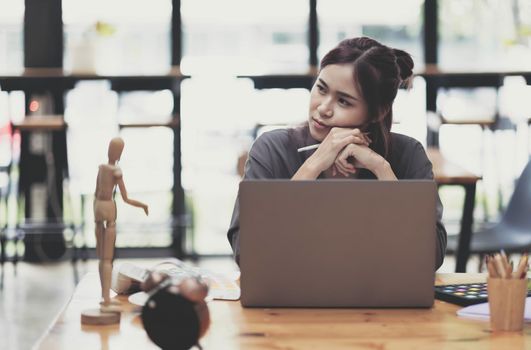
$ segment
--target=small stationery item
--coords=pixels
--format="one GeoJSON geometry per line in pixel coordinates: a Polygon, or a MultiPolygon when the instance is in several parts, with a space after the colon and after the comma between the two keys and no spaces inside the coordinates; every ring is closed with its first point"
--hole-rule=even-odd
{"type": "MultiPolygon", "coordinates": [[[[487,303],[488,299],[487,282],[477,282],[475,283],[466,283],[442,285],[435,286],[435,298],[447,302],[462,306],[467,306],[484,303],[488,313],[488,305],[487,303]]],[[[527,296],[531,298],[531,283],[528,282],[527,292],[527,296]]]]}
{"type": "Polygon", "coordinates": [[[527,282],[528,258],[527,254],[523,255],[517,267],[516,271],[513,271],[512,264],[508,260],[503,250],[500,254],[495,254],[494,257],[487,257],[486,261],[489,274],[487,281],[488,298],[490,313],[490,320],[492,331],[521,331],[523,327],[525,303],[527,294],[527,282]]]}
{"type": "Polygon", "coordinates": [[[435,286],[435,297],[436,299],[463,306],[478,304],[487,302],[487,283],[462,283],[458,284],[441,285],[435,286]]]}
{"type": "Polygon", "coordinates": [[[318,148],[320,144],[313,144],[315,145],[311,145],[300,148],[297,149],[297,152],[302,152],[310,150],[316,149],[318,148]]]}

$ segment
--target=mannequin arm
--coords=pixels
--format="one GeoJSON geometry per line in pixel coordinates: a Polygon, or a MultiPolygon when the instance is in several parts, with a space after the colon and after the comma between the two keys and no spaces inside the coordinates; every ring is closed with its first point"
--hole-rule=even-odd
{"type": "Polygon", "coordinates": [[[136,207],[142,208],[146,214],[147,215],[149,214],[148,207],[147,205],[139,201],[132,199],[128,198],[127,192],[123,179],[119,179],[118,182],[118,187],[119,185],[121,195],[123,199],[126,203],[136,207]]]}

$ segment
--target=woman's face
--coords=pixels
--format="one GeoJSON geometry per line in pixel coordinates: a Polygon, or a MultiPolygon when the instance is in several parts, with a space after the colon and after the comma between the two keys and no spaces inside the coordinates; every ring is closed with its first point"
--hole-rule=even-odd
{"type": "Polygon", "coordinates": [[[316,141],[322,141],[327,135],[332,127],[358,128],[363,126],[368,120],[368,114],[366,104],[357,88],[353,79],[353,66],[349,64],[331,64],[321,69],[320,73],[311,91],[310,99],[309,122],[309,127],[311,135],[316,141]]]}

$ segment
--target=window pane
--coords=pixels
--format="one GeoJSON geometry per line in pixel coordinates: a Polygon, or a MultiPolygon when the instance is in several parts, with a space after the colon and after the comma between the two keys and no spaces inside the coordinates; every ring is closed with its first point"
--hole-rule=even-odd
{"type": "Polygon", "coordinates": [[[389,46],[405,50],[412,55],[417,68],[423,66],[424,60],[423,56],[422,43],[423,0],[374,0],[369,2],[361,0],[327,0],[318,2],[318,7],[320,39],[318,54],[321,58],[340,41],[344,39],[359,36],[369,36],[389,46]]]}
{"type": "Polygon", "coordinates": [[[232,74],[256,74],[272,72],[305,72],[308,68],[307,29],[308,21],[308,0],[292,0],[288,1],[278,0],[230,0],[226,1],[208,0],[183,0],[181,6],[183,25],[183,56],[181,68],[185,74],[199,74],[213,71],[232,74]]]}
{"type": "Polygon", "coordinates": [[[253,140],[254,129],[258,125],[287,125],[299,123],[307,119],[309,96],[309,91],[302,89],[288,89],[255,90],[251,80],[228,77],[193,77],[182,82],[181,134],[182,148],[182,183],[189,199],[188,208],[192,210],[194,221],[194,240],[196,252],[202,254],[231,253],[227,235],[240,179],[238,172],[238,159],[243,156],[246,160],[246,154],[253,140]]]}
{"type": "Polygon", "coordinates": [[[171,62],[170,39],[171,17],[171,0],[154,0],[150,1],[134,0],[114,0],[110,1],[100,0],[87,1],[81,0],[63,0],[63,17],[65,33],[65,70],[83,71],[90,72],[96,71],[101,74],[147,74],[166,73],[170,68],[171,62]]]}
{"type": "Polygon", "coordinates": [[[17,72],[23,69],[23,29],[24,7],[24,1],[20,0],[0,0],[0,72],[17,72]]]}
{"type": "Polygon", "coordinates": [[[440,66],[445,68],[468,69],[529,69],[531,60],[531,1],[527,0],[492,0],[488,1],[478,0],[447,0],[439,2],[439,29],[440,43],[439,58],[440,66]]]}
{"type": "Polygon", "coordinates": [[[124,139],[125,147],[119,163],[124,175],[124,180],[129,197],[147,203],[149,207],[149,216],[145,216],[141,210],[126,204],[120,197],[116,200],[118,213],[117,224],[118,235],[116,243],[117,247],[145,246],[152,247],[156,246],[167,247],[171,242],[171,190],[173,183],[173,133],[171,129],[163,127],[139,128],[124,128],[118,131],[118,121],[127,122],[164,121],[165,116],[170,113],[173,106],[173,100],[169,91],[142,92],[138,91],[120,94],[111,90],[109,81],[82,81],[66,94],[66,102],[65,119],[68,124],[67,137],[69,176],[67,185],[70,207],[74,222],[83,224],[88,246],[95,246],[94,227],[94,214],[91,206],[99,164],[107,162],[107,149],[109,140],[118,134],[124,139]]]}

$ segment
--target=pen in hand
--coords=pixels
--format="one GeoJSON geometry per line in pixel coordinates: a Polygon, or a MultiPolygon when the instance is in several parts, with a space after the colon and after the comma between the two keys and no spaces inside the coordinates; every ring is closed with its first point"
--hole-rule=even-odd
{"type": "Polygon", "coordinates": [[[313,144],[315,145],[311,145],[307,146],[297,149],[297,153],[298,151],[299,153],[304,151],[316,149],[321,145],[319,144],[313,144]]]}

